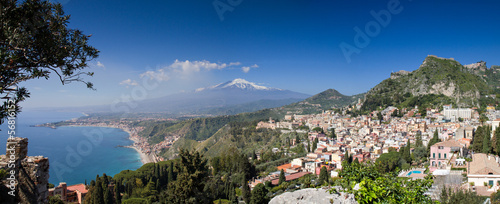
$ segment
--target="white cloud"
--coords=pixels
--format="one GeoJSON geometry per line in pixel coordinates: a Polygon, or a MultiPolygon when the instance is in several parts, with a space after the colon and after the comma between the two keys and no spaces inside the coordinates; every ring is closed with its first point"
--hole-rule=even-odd
{"type": "Polygon", "coordinates": [[[256,64],[255,64],[251,66],[244,66],[241,68],[244,73],[248,73],[252,68],[256,68],[260,67],[256,64]]]}
{"type": "Polygon", "coordinates": [[[135,80],[127,79],[125,80],[124,80],[119,83],[120,85],[124,85],[128,88],[130,86],[137,86],[138,84],[135,80]]]}
{"type": "Polygon", "coordinates": [[[176,74],[187,75],[203,71],[217,70],[221,70],[229,67],[241,65],[241,62],[220,63],[216,63],[205,60],[197,61],[191,61],[187,60],[183,61],[176,59],[173,63],[165,67],[159,69],[155,71],[147,71],[139,75],[141,78],[146,77],[150,79],[155,79],[159,81],[165,81],[169,80],[172,75],[176,74]]]}
{"type": "Polygon", "coordinates": [[[105,65],[103,64],[99,61],[98,60],[96,66],[98,67],[105,68],[105,65]]]}
{"type": "Polygon", "coordinates": [[[140,75],[141,79],[142,78],[146,77],[150,79],[154,79],[158,81],[167,81],[171,78],[166,74],[164,69],[159,69],[156,71],[147,71],[141,74],[140,75]]]}
{"type": "Polygon", "coordinates": [[[244,73],[248,73],[249,72],[251,68],[247,66],[245,67],[243,67],[241,68],[244,73]]]}

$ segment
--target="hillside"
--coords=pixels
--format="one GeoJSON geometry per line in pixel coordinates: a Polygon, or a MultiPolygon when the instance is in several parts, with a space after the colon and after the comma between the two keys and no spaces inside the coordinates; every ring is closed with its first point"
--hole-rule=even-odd
{"type": "Polygon", "coordinates": [[[402,71],[391,74],[391,77],[383,81],[370,90],[366,95],[364,104],[362,108],[363,111],[375,110],[379,107],[395,106],[402,107],[411,107],[417,105],[426,107],[431,106],[439,106],[445,104],[454,104],[455,106],[466,107],[479,106],[481,97],[494,91],[487,81],[476,73],[472,72],[453,59],[447,59],[429,55],[420,66],[419,69],[412,72],[402,71]]]}
{"type": "Polygon", "coordinates": [[[334,108],[341,108],[346,106],[352,104],[356,103],[359,99],[363,98],[364,94],[359,94],[351,96],[347,96],[342,94],[334,89],[329,89],[306,99],[302,101],[288,105],[283,107],[283,110],[287,111],[300,113],[305,114],[315,113],[334,108]]]}

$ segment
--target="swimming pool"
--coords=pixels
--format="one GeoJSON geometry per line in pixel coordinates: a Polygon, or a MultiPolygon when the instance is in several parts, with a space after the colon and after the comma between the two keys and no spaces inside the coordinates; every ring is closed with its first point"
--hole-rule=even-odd
{"type": "Polygon", "coordinates": [[[409,172],[408,172],[407,176],[410,176],[412,174],[422,174],[422,171],[414,170],[409,172]]]}

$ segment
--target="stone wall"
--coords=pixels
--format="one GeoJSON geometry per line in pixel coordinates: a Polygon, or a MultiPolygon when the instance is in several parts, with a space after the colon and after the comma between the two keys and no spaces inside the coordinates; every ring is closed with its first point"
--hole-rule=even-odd
{"type": "MultiPolygon", "coordinates": [[[[6,151],[6,155],[0,155],[0,169],[4,169],[10,172],[10,170],[14,170],[17,183],[15,189],[15,195],[16,193],[15,202],[18,203],[48,203],[48,190],[49,168],[49,162],[48,158],[41,156],[27,156],[28,144],[28,138],[15,138],[7,140],[6,151]],[[11,169],[8,166],[11,160],[15,163],[15,167],[11,169]]],[[[0,181],[1,188],[5,189],[9,181],[5,179],[0,181]]]]}

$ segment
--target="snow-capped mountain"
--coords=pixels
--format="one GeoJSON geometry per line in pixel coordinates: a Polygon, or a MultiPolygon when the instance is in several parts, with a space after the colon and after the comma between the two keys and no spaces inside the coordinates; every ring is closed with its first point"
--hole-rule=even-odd
{"type": "Polygon", "coordinates": [[[291,91],[263,86],[239,78],[212,86],[196,89],[195,91],[175,94],[160,98],[143,101],[141,107],[134,110],[137,112],[160,112],[183,113],[210,113],[210,110],[216,108],[220,111],[221,108],[231,108],[232,112],[239,112],[235,108],[247,103],[254,108],[245,107],[245,111],[251,110],[252,111],[267,108],[277,107],[300,101],[310,96],[309,95],[291,91]]]}
{"type": "Polygon", "coordinates": [[[229,81],[205,88],[202,88],[196,89],[197,92],[205,90],[224,89],[228,89],[233,88],[247,90],[259,90],[270,91],[277,90],[281,90],[283,89],[272,88],[264,86],[258,85],[255,83],[246,81],[245,79],[238,78],[231,81],[229,81]]]}
{"type": "Polygon", "coordinates": [[[231,81],[229,81],[205,88],[200,88],[195,90],[197,91],[201,91],[209,89],[209,90],[218,89],[226,89],[233,88],[247,90],[257,90],[266,91],[281,90],[283,89],[272,88],[255,84],[255,83],[247,81],[247,80],[239,78],[238,78],[231,81]]]}

